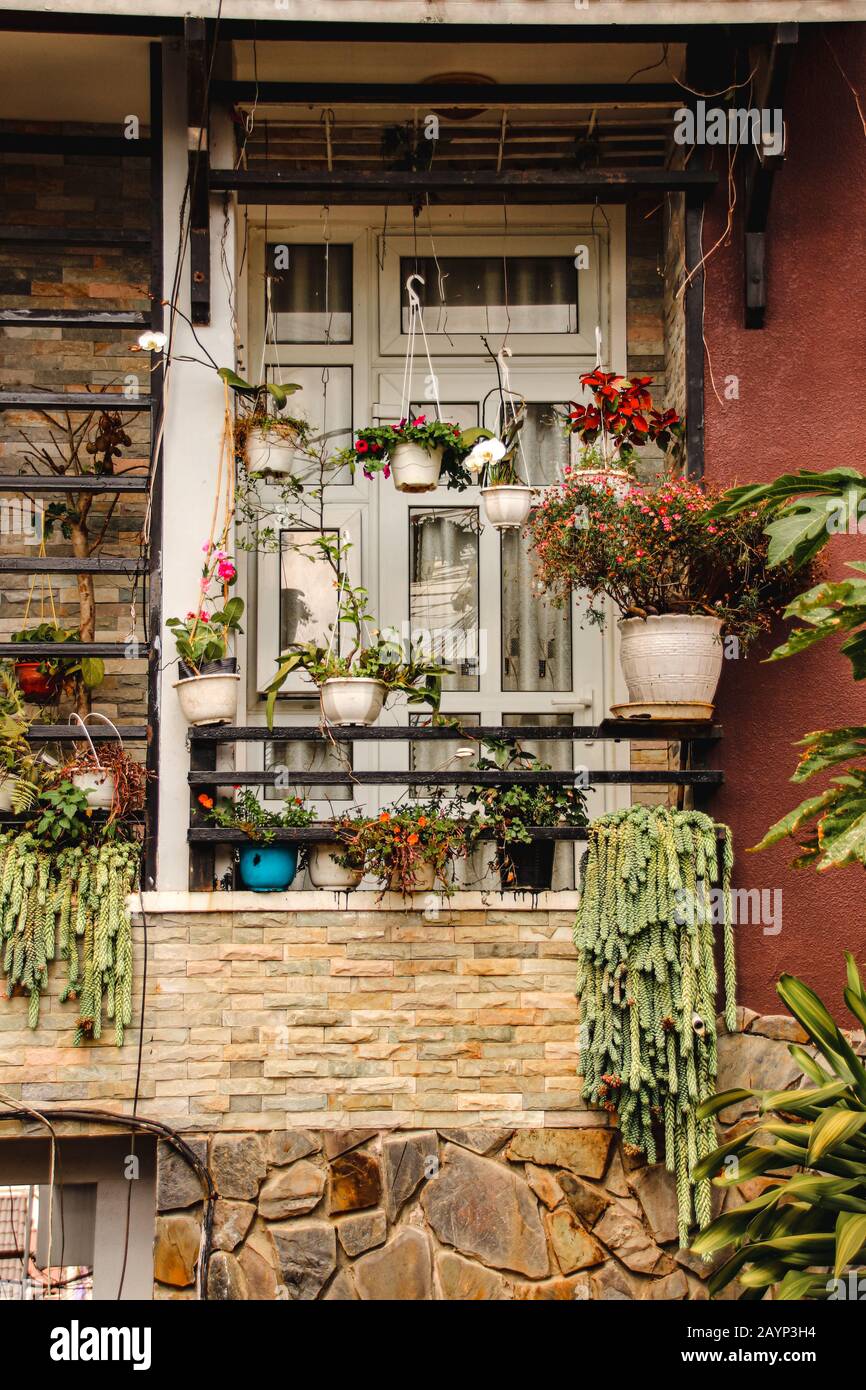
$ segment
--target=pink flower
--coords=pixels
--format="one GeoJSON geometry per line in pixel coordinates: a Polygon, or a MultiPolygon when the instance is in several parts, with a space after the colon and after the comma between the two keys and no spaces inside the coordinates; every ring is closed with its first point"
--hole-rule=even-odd
{"type": "Polygon", "coordinates": [[[212,541],[206,541],[201,547],[203,553],[208,554],[212,548],[212,541]]]}
{"type": "Polygon", "coordinates": [[[390,478],[391,474],[390,466],[386,465],[383,470],[383,474],[385,478],[390,478]]]}
{"type": "Polygon", "coordinates": [[[236,570],[233,564],[230,560],[224,559],[218,564],[217,571],[218,576],[222,581],[230,582],[236,578],[236,570]]]}
{"type": "Polygon", "coordinates": [[[417,427],[426,423],[426,415],[416,417],[414,423],[417,427]]]}

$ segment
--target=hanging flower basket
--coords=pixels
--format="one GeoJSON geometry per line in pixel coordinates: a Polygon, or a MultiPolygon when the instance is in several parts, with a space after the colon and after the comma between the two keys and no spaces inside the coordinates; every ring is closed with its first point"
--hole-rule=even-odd
{"type": "Polygon", "coordinates": [[[277,430],[265,430],[260,426],[253,426],[246,432],[245,451],[246,466],[249,473],[294,474],[299,454],[297,440],[290,435],[284,434],[277,430]]]}
{"type": "Polygon", "coordinates": [[[397,491],[409,493],[426,493],[437,488],[445,450],[442,446],[427,449],[419,443],[405,442],[394,447],[390,454],[391,472],[397,491]]]}
{"type": "Polygon", "coordinates": [[[498,530],[519,529],[524,525],[531,511],[533,496],[533,488],[521,485],[500,485],[481,489],[481,496],[484,515],[488,523],[498,530]]]}
{"type": "Polygon", "coordinates": [[[42,705],[54,702],[58,697],[62,689],[62,677],[60,673],[52,674],[42,669],[42,663],[35,661],[31,662],[15,662],[15,673],[23,695],[34,704],[42,705]]]}

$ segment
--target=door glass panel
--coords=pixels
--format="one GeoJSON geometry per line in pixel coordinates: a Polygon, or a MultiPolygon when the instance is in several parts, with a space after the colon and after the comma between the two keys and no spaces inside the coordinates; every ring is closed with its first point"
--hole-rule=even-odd
{"type": "MultiPolygon", "coordinates": [[[[541,594],[535,571],[536,563],[528,544],[518,529],[501,532],[502,652],[502,685],[507,692],[569,691],[572,687],[572,643],[570,606],[557,608],[541,594]]],[[[522,433],[523,457],[519,460],[522,472],[534,486],[556,481],[569,457],[569,444],[554,415],[554,406],[542,403],[530,403],[522,433]]]]}
{"type": "Polygon", "coordinates": [[[428,333],[466,334],[493,333],[577,334],[578,328],[578,275],[571,256],[439,256],[438,265],[433,257],[402,257],[400,262],[401,298],[401,332],[409,332],[409,311],[405,280],[415,272],[423,278],[424,284],[414,283],[425,313],[425,326],[428,333]]]}
{"type": "Polygon", "coordinates": [[[266,255],[266,270],[270,279],[274,334],[277,342],[287,343],[348,343],[352,341],[352,245],[268,243],[266,255]]]}
{"type": "Polygon", "coordinates": [[[479,649],[479,582],[478,509],[473,507],[443,509],[410,507],[410,626],[413,640],[421,639],[424,651],[456,673],[443,678],[443,689],[450,691],[478,691],[482,654],[479,649]]]}
{"type": "Polygon", "coordinates": [[[352,744],[342,744],[335,748],[330,745],[307,741],[280,739],[265,744],[265,770],[281,772],[280,785],[265,787],[265,800],[281,801],[294,796],[301,796],[306,801],[319,800],[333,802],[346,802],[352,799],[352,787],[347,785],[292,785],[291,772],[348,771],[352,762],[352,744]]]}
{"type": "MultiPolygon", "coordinates": [[[[330,565],[310,548],[312,540],[319,533],[311,529],[281,530],[280,537],[279,651],[283,652],[291,643],[315,641],[326,646],[331,637],[330,626],[336,620],[337,596],[334,573],[330,565]]],[[[339,538],[339,531],[335,528],[324,532],[335,541],[339,538]]],[[[339,651],[339,632],[334,640],[339,651]]]]}
{"type": "MultiPolygon", "coordinates": [[[[327,434],[327,451],[330,456],[351,442],[353,423],[352,395],[353,391],[353,368],[347,365],[307,366],[296,365],[278,366],[268,364],[266,380],[280,384],[295,383],[302,389],[290,397],[285,413],[303,418],[311,428],[313,439],[312,450],[318,453],[320,435],[327,434]]],[[[351,482],[351,472],[346,468],[334,475],[329,475],[328,482],[351,482]]],[[[299,459],[298,474],[303,473],[303,461],[299,459]]]]}

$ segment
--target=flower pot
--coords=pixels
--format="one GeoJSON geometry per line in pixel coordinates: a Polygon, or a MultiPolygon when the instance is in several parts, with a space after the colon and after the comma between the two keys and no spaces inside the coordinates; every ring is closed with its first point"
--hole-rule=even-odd
{"type": "Polygon", "coordinates": [[[327,722],[340,726],[357,725],[368,726],[374,724],[382,709],[387,691],[383,682],[372,678],[360,677],[331,677],[320,688],[322,713],[327,722]]]}
{"type": "Polygon", "coordinates": [[[86,792],[88,806],[93,809],[110,810],[114,800],[115,784],[115,778],[114,773],[107,769],[74,773],[72,777],[72,782],[75,787],[86,792]]]}
{"type": "Polygon", "coordinates": [[[20,661],[15,663],[15,674],[20,688],[25,698],[36,704],[46,704],[56,699],[62,687],[62,679],[59,674],[51,675],[40,670],[40,663],[36,661],[20,661]]]}
{"type": "Polygon", "coordinates": [[[13,808],[13,798],[18,779],[10,773],[6,773],[0,782],[0,813],[8,812],[12,812],[13,808]]]}
{"type": "Polygon", "coordinates": [[[239,848],[240,876],[244,887],[254,892],[284,892],[291,884],[297,871],[298,849],[296,845],[276,845],[250,844],[239,848]]]}
{"type": "Polygon", "coordinates": [[[292,440],[283,436],[276,432],[265,432],[258,428],[253,428],[248,432],[245,447],[246,465],[248,472],[266,472],[283,475],[294,473],[298,454],[297,444],[292,440]]]}
{"type": "Polygon", "coordinates": [[[309,876],[312,886],[318,889],[330,889],[336,891],[348,891],[357,887],[363,879],[364,868],[356,869],[344,867],[337,863],[333,856],[342,849],[331,841],[312,844],[309,852],[308,867],[309,876]]]}
{"type": "Polygon", "coordinates": [[[536,893],[550,890],[552,882],[555,842],[551,840],[534,840],[528,844],[520,841],[507,843],[498,842],[497,859],[502,891],[527,891],[536,893]]]}
{"type": "Polygon", "coordinates": [[[580,482],[599,492],[610,491],[619,504],[627,500],[636,482],[633,476],[625,469],[582,469],[577,472],[580,482]]]}
{"type": "Polygon", "coordinates": [[[437,489],[444,452],[444,447],[440,446],[427,450],[417,443],[407,442],[394,446],[389,455],[390,466],[395,485],[398,491],[410,493],[423,493],[437,489]]]}
{"type": "Polygon", "coordinates": [[[722,625],[721,620],[702,615],[668,614],[641,619],[637,618],[621,619],[618,624],[621,635],[621,663],[632,703],[696,704],[712,704],[721,674],[723,651],[719,638],[722,625]]]}
{"type": "Polygon", "coordinates": [[[522,527],[528,517],[532,506],[533,488],[521,485],[502,485],[494,487],[483,488],[481,492],[482,504],[486,520],[497,530],[514,529],[522,527]]]}
{"type": "Polygon", "coordinates": [[[187,723],[194,726],[216,723],[233,723],[236,717],[239,674],[231,673],[212,673],[186,678],[174,682],[174,687],[177,691],[182,713],[187,723]]]}
{"type": "Polygon", "coordinates": [[[181,660],[178,661],[178,669],[179,677],[183,679],[194,678],[200,675],[227,674],[237,672],[238,666],[237,658],[230,657],[201,663],[198,668],[194,669],[181,660]]]}
{"type": "MultiPolygon", "coordinates": [[[[415,869],[415,884],[409,891],[414,893],[421,892],[429,892],[434,889],[436,878],[435,866],[431,863],[426,861],[418,864],[415,869]]],[[[399,876],[394,874],[389,881],[390,890],[396,892],[403,892],[402,886],[399,876]]]]}

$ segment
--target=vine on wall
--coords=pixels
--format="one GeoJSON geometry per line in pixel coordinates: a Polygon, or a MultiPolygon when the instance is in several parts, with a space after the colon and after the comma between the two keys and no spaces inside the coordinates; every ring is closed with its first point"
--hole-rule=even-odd
{"type": "Polygon", "coordinates": [[[730,886],[733,857],[730,831],[726,828],[720,854],[714,821],[700,812],[638,806],[601,817],[592,826],[583,875],[583,893],[573,934],[579,957],[577,989],[581,1004],[580,1054],[585,1098],[618,1113],[625,1144],[654,1163],[663,1130],[666,1167],[676,1175],[680,1244],[686,1246],[693,1216],[702,1228],[711,1220],[711,1188],[706,1178],[693,1183],[690,1170],[717,1147],[713,1121],[697,1119],[697,1105],[714,1093],[717,1069],[716,970],[714,959],[714,918],[723,924],[726,1027],[736,1027],[735,972],[730,886]]]}

